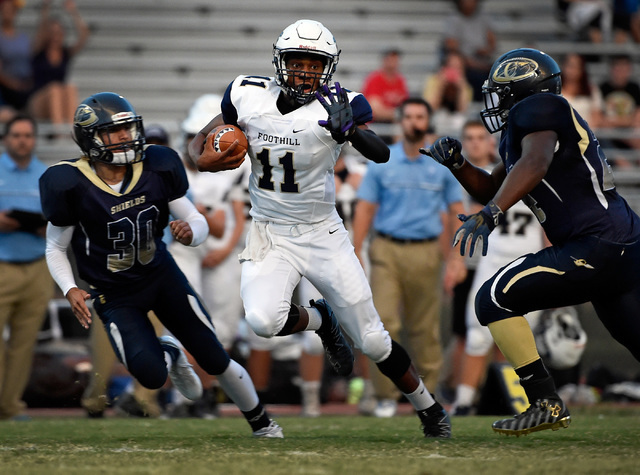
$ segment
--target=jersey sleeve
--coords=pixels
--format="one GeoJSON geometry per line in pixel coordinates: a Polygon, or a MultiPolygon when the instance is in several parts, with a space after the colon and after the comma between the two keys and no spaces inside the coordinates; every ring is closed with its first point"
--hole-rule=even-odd
{"type": "Polygon", "coordinates": [[[358,93],[350,102],[352,108],[354,120],[357,125],[365,124],[372,121],[373,118],[371,106],[363,94],[358,93]]]}
{"type": "Polygon", "coordinates": [[[509,127],[513,129],[519,139],[531,133],[546,130],[553,130],[559,132],[573,125],[573,120],[571,114],[571,107],[566,99],[559,95],[548,93],[536,94],[525,99],[512,108],[509,114],[509,127]]]}
{"type": "Polygon", "coordinates": [[[183,163],[177,153],[172,149],[168,147],[157,145],[151,145],[146,150],[147,157],[144,159],[149,161],[153,168],[161,177],[167,191],[167,195],[168,201],[172,201],[185,195],[188,189],[188,181],[183,163]]]}
{"type": "Polygon", "coordinates": [[[238,126],[237,119],[238,121],[238,114],[237,110],[232,101],[231,96],[232,91],[234,84],[237,81],[235,80],[230,83],[226,89],[221,102],[221,108],[223,119],[225,124],[230,124],[238,126]]]}
{"type": "Polygon", "coordinates": [[[46,219],[54,225],[59,227],[72,226],[78,223],[79,219],[76,213],[75,199],[74,198],[78,175],[76,169],[66,162],[61,162],[48,168],[39,179],[40,196],[43,213],[46,219]]]}

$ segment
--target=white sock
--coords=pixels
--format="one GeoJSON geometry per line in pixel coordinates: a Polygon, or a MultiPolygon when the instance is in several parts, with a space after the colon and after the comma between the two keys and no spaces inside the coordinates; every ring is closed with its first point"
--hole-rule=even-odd
{"type": "Polygon", "coordinates": [[[456,398],[454,404],[455,407],[468,407],[472,406],[476,393],[476,389],[468,385],[464,384],[460,384],[457,388],[456,393],[456,398]]]}
{"type": "Polygon", "coordinates": [[[416,411],[421,411],[426,409],[430,407],[435,404],[435,401],[427,389],[422,380],[420,380],[418,388],[413,392],[409,394],[405,394],[403,393],[408,400],[412,405],[416,411]]]}
{"type": "Polygon", "coordinates": [[[305,331],[312,330],[319,330],[322,323],[322,317],[319,311],[314,307],[303,307],[306,309],[309,316],[309,322],[305,330],[305,331]]]}
{"type": "Polygon", "coordinates": [[[227,369],[221,374],[217,376],[221,388],[226,394],[238,407],[242,411],[246,412],[255,409],[259,402],[259,399],[252,381],[246,370],[238,363],[232,359],[227,369]]]}

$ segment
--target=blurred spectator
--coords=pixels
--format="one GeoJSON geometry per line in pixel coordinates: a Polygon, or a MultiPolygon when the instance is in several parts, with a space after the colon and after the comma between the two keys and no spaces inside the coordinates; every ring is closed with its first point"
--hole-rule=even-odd
{"type": "MultiPolygon", "coordinates": [[[[608,80],[600,84],[603,101],[603,115],[600,127],[605,128],[619,128],[624,132],[631,132],[640,126],[640,85],[632,79],[633,75],[633,65],[629,56],[625,55],[611,56],[608,80]]],[[[609,141],[601,140],[604,144],[623,149],[640,150],[640,138],[616,138],[609,141]]],[[[613,157],[613,164],[620,166],[627,166],[630,164],[621,157],[613,157]]]]}
{"type": "Polygon", "coordinates": [[[34,40],[32,57],[33,89],[28,105],[31,113],[37,120],[46,120],[55,125],[72,123],[75,110],[78,102],[76,86],[67,81],[70,63],[85,45],[89,36],[89,29],[79,12],[74,0],[65,0],[64,7],[73,22],[76,32],[76,38],[74,44],[66,45],[65,29],[62,19],[50,15],[51,6],[51,0],[43,0],[40,23],[34,40]]]}
{"type": "Polygon", "coordinates": [[[607,0],[556,0],[556,4],[560,20],[568,26],[575,34],[578,40],[586,40],[596,43],[600,43],[611,40],[611,35],[613,14],[611,2],[607,0]]]}
{"type": "Polygon", "coordinates": [[[584,57],[577,53],[570,53],[565,56],[561,66],[562,94],[570,103],[575,110],[588,122],[591,127],[596,128],[600,126],[602,111],[602,95],[600,89],[594,84],[590,80],[584,57]]]}
{"type": "Polygon", "coordinates": [[[473,89],[466,79],[465,73],[464,58],[458,52],[452,51],[445,55],[442,65],[437,72],[427,77],[423,92],[423,97],[433,108],[432,128],[442,135],[458,135],[464,123],[470,103],[473,97],[473,89]]]}
{"type": "MultiPolygon", "coordinates": [[[[356,253],[362,262],[362,251],[365,240],[371,229],[375,232],[369,248],[371,285],[374,303],[385,327],[394,341],[403,341],[426,387],[436,388],[442,363],[440,323],[442,276],[442,265],[446,258],[445,286],[451,290],[456,283],[464,278],[464,267],[461,255],[450,251],[451,233],[444,232],[441,216],[442,211],[451,214],[450,222],[457,227],[457,215],[464,212],[462,204],[462,189],[447,170],[442,171],[419,153],[419,148],[427,146],[426,133],[429,127],[430,108],[422,98],[409,98],[400,107],[402,140],[392,145],[388,163],[369,165],[358,191],[359,199],[353,221],[353,242],[356,253]]],[[[377,417],[392,417],[396,412],[399,392],[382,374],[377,366],[370,365],[370,373],[378,404],[373,414],[377,417]]]]}
{"type": "Polygon", "coordinates": [[[0,155],[0,240],[0,331],[9,328],[8,341],[0,335],[0,419],[27,420],[28,416],[24,412],[26,405],[21,399],[29,379],[37,335],[45,318],[48,304],[54,293],[54,286],[45,259],[45,235],[46,221],[42,215],[40,202],[39,179],[47,167],[33,155],[36,145],[36,123],[30,116],[17,115],[6,124],[4,135],[4,144],[6,151],[0,155]]]}
{"type": "Polygon", "coordinates": [[[463,56],[465,63],[465,71],[466,77],[473,90],[473,100],[477,102],[482,101],[482,85],[486,79],[493,63],[496,44],[496,36],[488,17],[481,12],[479,8],[480,0],[454,0],[458,11],[447,19],[444,30],[443,47],[443,56],[452,51],[457,51],[463,56]]]}
{"type": "Polygon", "coordinates": [[[617,43],[625,43],[630,39],[636,43],[640,43],[640,0],[614,0],[613,5],[613,23],[614,41],[617,43]]]}
{"type": "MultiPolygon", "coordinates": [[[[371,105],[373,116],[373,123],[388,124],[395,124],[397,108],[409,95],[406,79],[400,70],[400,63],[401,53],[398,49],[392,48],[383,52],[379,69],[372,72],[365,78],[362,89],[362,93],[371,105]]],[[[378,135],[389,144],[393,142],[393,134],[382,131],[378,135]]]]}
{"type": "Polygon", "coordinates": [[[16,0],[0,0],[0,96],[5,107],[9,107],[15,111],[24,111],[32,88],[32,73],[30,60],[32,48],[32,42],[28,34],[17,30],[16,25],[16,19],[23,2],[16,0]]]}

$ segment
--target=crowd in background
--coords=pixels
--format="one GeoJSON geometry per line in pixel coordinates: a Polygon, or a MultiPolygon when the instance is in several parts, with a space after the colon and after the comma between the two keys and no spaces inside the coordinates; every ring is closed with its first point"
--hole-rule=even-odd
{"type": "MultiPolygon", "coordinates": [[[[376,384],[376,368],[359,363],[353,377],[345,380],[325,368],[319,343],[294,336],[275,342],[259,338],[242,321],[237,254],[242,250],[248,221],[247,166],[227,175],[199,174],[184,149],[189,141],[219,110],[220,96],[201,97],[184,116],[175,118],[181,122],[180,135],[173,138],[160,126],[146,127],[148,143],[155,139],[180,151],[190,180],[190,196],[211,227],[222,226],[225,233],[211,237],[199,249],[168,245],[180,267],[204,299],[219,329],[218,335],[226,350],[245,363],[261,397],[266,403],[301,402],[303,415],[320,416],[322,401],[359,402],[361,413],[387,418],[395,413],[399,395],[376,384]]],[[[411,139],[412,127],[425,127],[425,147],[438,135],[461,137],[468,159],[477,153],[482,166],[490,167],[496,156],[495,143],[475,119],[482,99],[481,87],[496,56],[497,35],[479,0],[455,0],[456,9],[449,18],[441,42],[440,64],[425,76],[422,91],[410,91],[404,76],[402,49],[393,44],[380,53],[380,66],[353,88],[363,93],[373,108],[373,126],[391,147],[411,139]],[[425,104],[425,122],[406,117],[407,98],[412,105],[425,104]]],[[[13,158],[11,131],[16,123],[30,130],[33,142],[26,155],[34,154],[39,125],[48,131],[44,139],[51,140],[68,133],[78,101],[77,87],[68,81],[69,70],[89,39],[90,30],[74,0],[65,0],[54,13],[50,0],[43,0],[37,32],[32,36],[18,30],[15,23],[23,4],[20,0],[0,0],[0,119],[5,137],[0,164],[13,158]]],[[[614,129],[624,133],[605,136],[602,146],[614,152],[609,158],[614,167],[636,167],[628,152],[640,152],[640,85],[632,73],[638,66],[626,55],[613,55],[605,60],[609,66],[606,79],[597,83],[590,78],[589,65],[595,58],[571,52],[561,58],[563,94],[594,129],[614,129]]],[[[438,388],[463,416],[473,404],[485,376],[490,343],[471,348],[466,344],[469,313],[466,302],[476,264],[468,262],[455,282],[446,280],[447,246],[432,247],[438,264],[431,271],[430,297],[438,306],[426,331],[436,340],[441,339],[440,314],[456,303],[456,292],[463,297],[451,345],[442,352],[450,362],[443,365],[441,351],[430,344],[431,354],[416,354],[419,342],[411,355],[429,379],[428,388],[438,388]],[[469,377],[469,366],[474,360],[479,368],[469,377]],[[468,286],[455,288],[466,280],[468,286]]],[[[451,207],[452,216],[440,213],[431,233],[419,235],[392,235],[374,221],[377,212],[387,204],[374,191],[373,174],[356,151],[347,146],[335,169],[338,208],[349,230],[355,233],[354,214],[369,212],[368,225],[359,235],[356,250],[373,280],[377,268],[368,261],[380,252],[389,256],[395,246],[449,242],[459,203],[469,214],[471,205],[458,186],[437,204],[439,210],[451,207]],[[364,211],[361,202],[377,205],[364,211]]],[[[99,336],[91,332],[91,362],[114,372],[107,378],[87,380],[82,404],[89,415],[100,418],[108,404],[129,415],[160,417],[217,417],[217,404],[226,401],[215,380],[198,371],[206,388],[202,400],[193,404],[167,388],[151,395],[131,385],[115,389],[117,368],[108,345],[100,347],[99,336]]],[[[640,2],[558,1],[558,13],[580,40],[595,42],[640,42],[640,2]]],[[[29,363],[44,314],[39,307],[20,357],[22,366],[11,366],[11,356],[0,359],[5,371],[0,370],[0,419],[24,415],[16,393],[27,386],[24,365],[29,363]]],[[[42,230],[25,230],[5,219],[11,204],[2,194],[5,190],[0,185],[0,235],[20,231],[32,235],[42,230]]],[[[17,314],[4,309],[11,304],[0,299],[0,325],[9,327],[7,343],[18,333],[17,314]]],[[[5,250],[14,244],[0,238],[0,261],[15,262],[16,256],[5,250]]],[[[299,288],[300,302],[316,297],[315,289],[299,288]]],[[[376,306],[381,313],[388,296],[376,295],[376,286],[372,284],[376,306]]],[[[397,324],[397,339],[403,331],[410,337],[413,328],[397,324]]],[[[406,229],[407,223],[393,221],[391,225],[406,229]]],[[[23,260],[30,263],[40,258],[31,254],[23,260]]],[[[34,238],[33,247],[45,245],[34,238]]],[[[392,205],[403,206],[400,198],[392,205]]],[[[577,375],[568,381],[577,384],[577,375]]]]}

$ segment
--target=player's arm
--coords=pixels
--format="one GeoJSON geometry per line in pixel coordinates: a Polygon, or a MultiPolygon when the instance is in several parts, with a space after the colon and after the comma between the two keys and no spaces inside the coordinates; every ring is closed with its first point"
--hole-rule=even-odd
{"type": "Polygon", "coordinates": [[[169,223],[170,229],[173,236],[176,240],[182,244],[194,247],[204,242],[209,233],[209,227],[207,222],[203,215],[199,212],[193,203],[185,196],[169,201],[169,213],[177,219],[169,223]]]}
{"type": "Polygon", "coordinates": [[[384,163],[389,160],[390,152],[388,147],[382,139],[365,125],[360,125],[355,129],[353,134],[348,139],[355,149],[359,152],[366,158],[376,163],[384,163]]]}
{"type": "Polygon", "coordinates": [[[506,175],[504,165],[500,163],[489,173],[481,168],[475,166],[466,160],[462,154],[462,147],[459,141],[451,137],[441,137],[434,142],[428,149],[420,149],[420,152],[432,158],[439,163],[449,168],[455,177],[470,195],[480,203],[485,204],[491,200],[499,189],[506,175]]]}
{"type": "Polygon", "coordinates": [[[499,189],[493,198],[493,202],[504,212],[534,189],[542,180],[546,174],[552,161],[558,137],[557,133],[551,130],[532,132],[525,136],[521,142],[522,154],[502,183],[499,189]]]}
{"type": "Polygon", "coordinates": [[[75,226],[68,226],[60,227],[49,223],[47,227],[46,238],[46,250],[45,252],[47,264],[52,277],[60,288],[70,304],[73,313],[83,327],[87,329],[91,323],[91,313],[86,304],[86,300],[90,299],[90,294],[77,286],[71,265],[67,255],[67,249],[71,241],[75,226]]]}
{"type": "Polygon", "coordinates": [[[244,160],[245,153],[239,153],[235,155],[233,153],[237,145],[237,140],[232,144],[223,152],[216,152],[213,147],[211,142],[206,142],[207,135],[214,129],[219,126],[224,125],[224,120],[221,113],[213,119],[201,130],[196,135],[188,145],[188,152],[190,157],[197,167],[199,171],[204,171],[215,172],[238,168],[244,160]]]}

